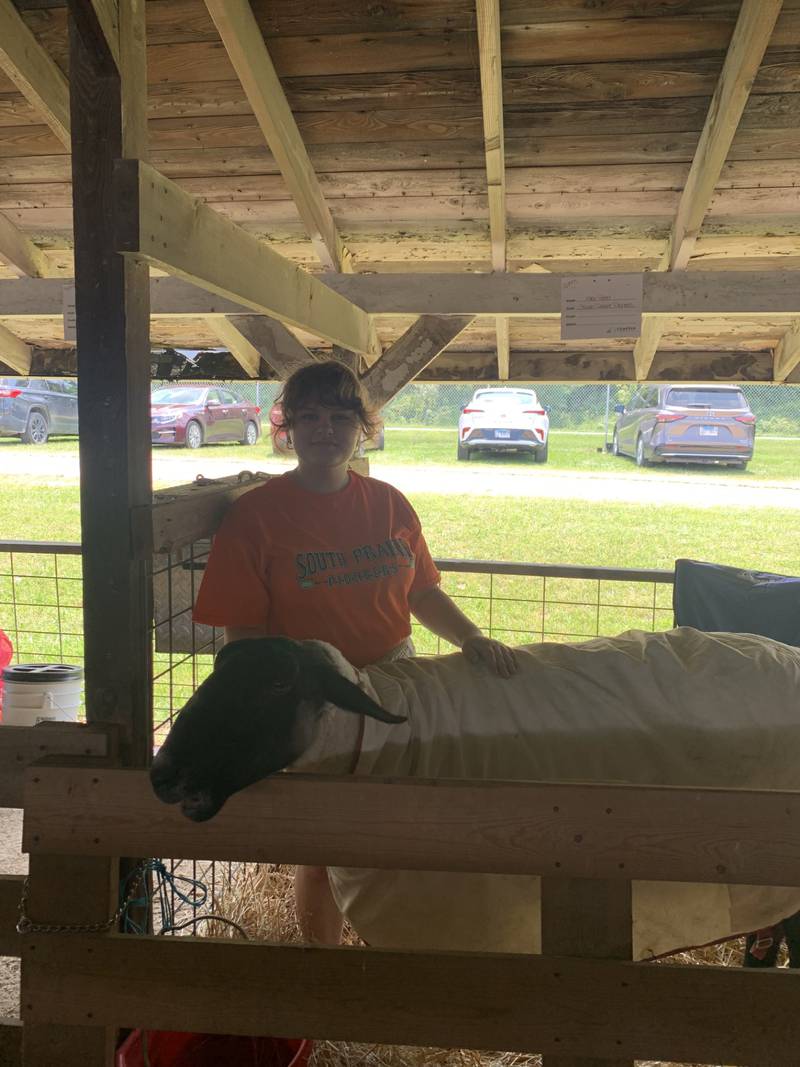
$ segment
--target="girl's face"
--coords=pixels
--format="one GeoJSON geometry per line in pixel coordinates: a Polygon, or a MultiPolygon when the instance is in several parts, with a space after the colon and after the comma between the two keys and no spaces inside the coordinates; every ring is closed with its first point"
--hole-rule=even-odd
{"type": "Polygon", "coordinates": [[[301,464],[308,466],[329,467],[341,466],[349,462],[355,452],[361,431],[361,427],[357,414],[347,409],[323,404],[312,401],[300,405],[291,428],[291,436],[295,451],[301,464]]]}

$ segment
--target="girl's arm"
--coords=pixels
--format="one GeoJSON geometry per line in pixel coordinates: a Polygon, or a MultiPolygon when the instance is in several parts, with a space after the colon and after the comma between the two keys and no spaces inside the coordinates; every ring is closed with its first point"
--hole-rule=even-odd
{"type": "Polygon", "coordinates": [[[450,597],[436,585],[409,597],[409,606],[413,615],[432,632],[460,648],[471,663],[486,663],[493,672],[504,678],[510,677],[518,668],[514,651],[503,643],[483,635],[481,630],[462,612],[450,597]]]}

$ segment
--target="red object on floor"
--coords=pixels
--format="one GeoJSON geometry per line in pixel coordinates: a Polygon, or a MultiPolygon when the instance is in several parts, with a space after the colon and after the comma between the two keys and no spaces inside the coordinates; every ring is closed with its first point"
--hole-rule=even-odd
{"type": "Polygon", "coordinates": [[[13,654],[13,647],[11,641],[3,630],[0,628],[0,722],[2,722],[2,702],[3,690],[2,669],[10,664],[13,654]]]}
{"type": "MultiPolygon", "coordinates": [[[[306,1040],[158,1031],[146,1031],[146,1046],[150,1067],[306,1067],[311,1051],[311,1042],[306,1040]]],[[[146,1062],[143,1053],[143,1032],[135,1029],[117,1051],[116,1067],[145,1067],[146,1062]]]]}

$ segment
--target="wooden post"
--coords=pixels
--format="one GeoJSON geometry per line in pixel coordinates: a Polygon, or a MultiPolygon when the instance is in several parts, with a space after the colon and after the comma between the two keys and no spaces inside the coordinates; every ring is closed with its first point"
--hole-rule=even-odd
{"type": "MultiPolygon", "coordinates": [[[[628,960],[632,958],[632,926],[631,883],[626,881],[573,878],[547,878],[541,880],[542,953],[546,955],[628,960]]],[[[634,1067],[633,1060],[579,1057],[567,1055],[543,1055],[542,1067],[634,1067]]]]}
{"type": "Polygon", "coordinates": [[[115,226],[119,213],[137,213],[138,203],[115,204],[112,179],[115,159],[144,154],[143,122],[145,101],[144,0],[129,0],[120,6],[119,68],[89,0],[70,0],[70,71],[78,361],[86,699],[88,721],[117,721],[121,728],[122,765],[139,766],[148,763],[151,745],[151,599],[146,562],[137,558],[132,545],[130,509],[151,503],[149,333],[149,279],[147,266],[115,253],[115,226]]]}

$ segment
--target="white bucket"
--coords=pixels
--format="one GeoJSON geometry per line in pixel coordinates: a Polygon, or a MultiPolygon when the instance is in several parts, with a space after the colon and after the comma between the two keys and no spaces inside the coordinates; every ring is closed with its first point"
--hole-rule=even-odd
{"type": "Polygon", "coordinates": [[[3,669],[3,701],[2,722],[7,725],[32,726],[45,721],[76,721],[81,701],[83,671],[81,667],[64,664],[17,664],[3,669]]]}

